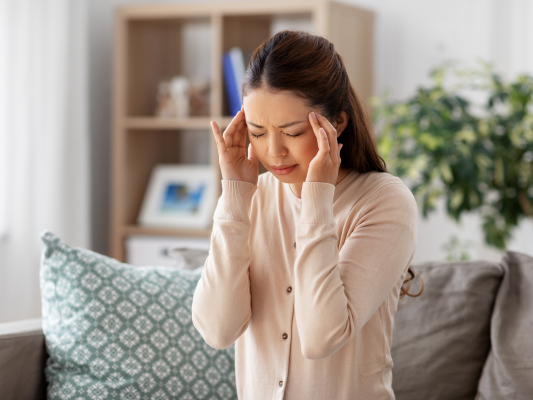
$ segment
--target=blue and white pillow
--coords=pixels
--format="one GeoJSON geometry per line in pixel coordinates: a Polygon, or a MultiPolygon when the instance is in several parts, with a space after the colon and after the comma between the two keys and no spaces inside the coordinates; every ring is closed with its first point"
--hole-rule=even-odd
{"type": "Polygon", "coordinates": [[[44,245],[41,262],[40,276],[43,328],[49,358],[45,369],[48,399],[137,400],[204,399],[208,400],[237,399],[234,365],[234,346],[224,350],[218,350],[207,345],[192,323],[191,314],[192,297],[203,268],[192,270],[163,267],[136,267],[88,250],[70,247],[48,230],[40,236],[44,245]]]}

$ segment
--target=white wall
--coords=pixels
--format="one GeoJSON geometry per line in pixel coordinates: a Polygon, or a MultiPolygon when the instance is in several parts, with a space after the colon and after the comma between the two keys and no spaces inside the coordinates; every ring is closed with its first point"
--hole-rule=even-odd
{"type": "MultiPolygon", "coordinates": [[[[533,73],[532,29],[529,22],[533,19],[533,0],[355,0],[349,2],[376,11],[375,83],[376,93],[380,93],[387,88],[391,90],[393,99],[403,99],[413,94],[417,86],[429,84],[428,71],[442,61],[452,59],[464,65],[472,65],[478,57],[492,62],[506,75],[527,71],[533,73]]],[[[123,0],[89,1],[90,74],[91,84],[90,102],[91,106],[92,158],[93,249],[106,254],[108,244],[109,166],[112,48],[112,14],[115,7],[121,4],[146,3],[151,1],[123,0]]],[[[420,214],[418,247],[413,263],[443,259],[446,253],[441,247],[454,232],[461,238],[474,241],[470,255],[475,259],[499,260],[502,253],[484,246],[478,217],[473,214],[464,219],[461,227],[445,216],[443,199],[438,206],[438,212],[425,221],[420,214]]],[[[522,223],[508,249],[519,251],[533,255],[533,222],[529,220],[522,223]]]]}

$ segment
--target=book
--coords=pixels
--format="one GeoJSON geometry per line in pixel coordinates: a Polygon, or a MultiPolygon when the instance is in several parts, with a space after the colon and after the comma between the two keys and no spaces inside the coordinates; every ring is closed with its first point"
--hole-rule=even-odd
{"type": "Polygon", "coordinates": [[[244,58],[242,50],[238,47],[233,47],[223,55],[223,68],[224,82],[226,90],[229,111],[231,116],[235,116],[241,108],[242,104],[242,84],[244,79],[245,69],[244,58]]]}

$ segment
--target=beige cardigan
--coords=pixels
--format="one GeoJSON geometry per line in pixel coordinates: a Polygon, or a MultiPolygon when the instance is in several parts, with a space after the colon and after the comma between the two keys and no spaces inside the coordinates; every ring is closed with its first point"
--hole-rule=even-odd
{"type": "Polygon", "coordinates": [[[304,182],[300,199],[292,193],[289,185],[280,181],[271,172],[261,173],[257,186],[249,182],[222,180],[223,191],[215,210],[210,252],[193,298],[192,321],[209,345],[222,350],[235,343],[235,372],[239,400],[269,400],[274,399],[301,400],[395,399],[392,389],[392,359],[390,353],[393,325],[401,286],[415,251],[417,236],[418,215],[416,202],[410,190],[397,176],[380,172],[359,173],[353,170],[336,185],[319,182],[304,182]]]}

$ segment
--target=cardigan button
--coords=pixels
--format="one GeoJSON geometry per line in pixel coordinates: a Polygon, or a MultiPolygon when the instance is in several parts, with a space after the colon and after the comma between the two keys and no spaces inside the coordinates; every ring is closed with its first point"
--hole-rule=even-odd
{"type": "Polygon", "coordinates": [[[283,339],[287,339],[288,338],[288,334],[287,333],[283,333],[282,337],[283,339]]]}
{"type": "Polygon", "coordinates": [[[283,381],[279,381],[279,386],[282,387],[283,385],[283,381]]]}
{"type": "Polygon", "coordinates": [[[285,290],[289,293],[293,292],[292,291],[292,287],[290,286],[285,290]]]}

